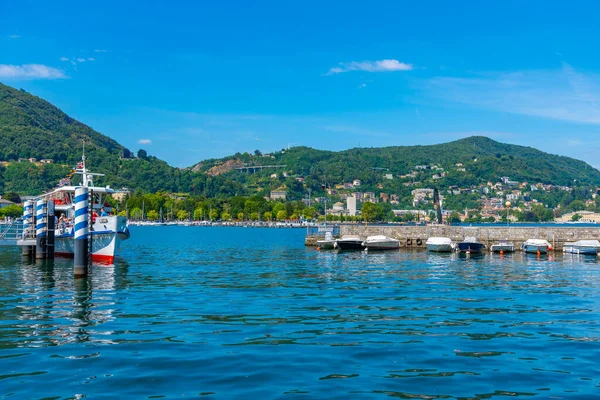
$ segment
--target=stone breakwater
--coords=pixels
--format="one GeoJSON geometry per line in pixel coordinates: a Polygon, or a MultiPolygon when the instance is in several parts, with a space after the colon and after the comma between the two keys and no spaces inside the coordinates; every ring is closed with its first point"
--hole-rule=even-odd
{"type": "MultiPolygon", "coordinates": [[[[455,241],[460,241],[467,237],[474,237],[489,246],[501,240],[507,240],[514,243],[515,247],[519,249],[523,242],[529,239],[546,239],[552,244],[555,251],[562,251],[564,243],[587,239],[595,239],[600,240],[600,227],[548,227],[544,226],[536,227],[502,226],[478,226],[474,227],[437,225],[429,226],[376,226],[354,225],[341,225],[339,235],[354,234],[365,238],[372,235],[385,235],[400,240],[401,248],[425,248],[425,242],[430,237],[447,237],[455,241]]],[[[306,246],[316,246],[316,241],[321,237],[315,236],[307,236],[305,242],[306,246]]]]}

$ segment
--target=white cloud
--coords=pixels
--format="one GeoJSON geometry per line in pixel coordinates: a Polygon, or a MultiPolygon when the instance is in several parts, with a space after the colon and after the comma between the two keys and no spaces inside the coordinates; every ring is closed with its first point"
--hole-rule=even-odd
{"type": "Polygon", "coordinates": [[[68,77],[61,70],[43,65],[39,64],[10,65],[6,64],[0,64],[0,78],[13,79],[63,79],[68,77]]]}
{"type": "Polygon", "coordinates": [[[90,61],[95,61],[95,58],[91,57],[88,57],[87,60],[90,61]]]}
{"type": "Polygon", "coordinates": [[[77,61],[81,63],[86,61],[86,59],[84,58],[77,58],[77,61]]]}
{"type": "Polygon", "coordinates": [[[104,49],[95,49],[94,52],[99,53],[105,53],[109,51],[105,49],[104,49]]]}
{"type": "Polygon", "coordinates": [[[429,80],[424,87],[426,93],[442,100],[464,104],[474,107],[492,110],[581,123],[600,124],[600,75],[578,73],[569,64],[563,64],[563,68],[556,70],[542,70],[507,73],[482,74],[476,77],[465,78],[440,77],[429,80]]]}
{"type": "Polygon", "coordinates": [[[401,71],[409,71],[413,69],[413,65],[404,63],[394,59],[383,59],[385,60],[371,61],[366,61],[356,62],[356,61],[345,63],[344,62],[340,63],[338,67],[333,67],[325,74],[328,75],[352,71],[378,72],[401,71]]]}
{"type": "Polygon", "coordinates": [[[16,34],[12,34],[8,36],[9,39],[13,39],[12,40],[21,38],[21,36],[16,34]]]}
{"type": "Polygon", "coordinates": [[[367,85],[364,83],[363,83],[359,85],[359,88],[365,88],[367,85]]]}
{"type": "Polygon", "coordinates": [[[149,139],[140,139],[139,141],[138,139],[138,144],[148,145],[152,143],[153,142],[149,139]]]}
{"type": "Polygon", "coordinates": [[[64,61],[69,61],[69,58],[65,57],[61,57],[60,60],[61,61],[66,62],[64,61]]]}

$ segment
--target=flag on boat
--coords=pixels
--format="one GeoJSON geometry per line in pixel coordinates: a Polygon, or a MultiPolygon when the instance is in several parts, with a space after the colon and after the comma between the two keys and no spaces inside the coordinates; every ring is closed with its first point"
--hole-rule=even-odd
{"type": "Polygon", "coordinates": [[[76,169],[82,169],[84,166],[83,162],[81,161],[82,162],[78,162],[76,166],[76,169]]]}

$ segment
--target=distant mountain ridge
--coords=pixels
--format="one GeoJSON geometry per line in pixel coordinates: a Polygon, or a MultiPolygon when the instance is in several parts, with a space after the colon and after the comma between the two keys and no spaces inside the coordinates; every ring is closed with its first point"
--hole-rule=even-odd
{"type": "Polygon", "coordinates": [[[152,156],[128,159],[120,158],[126,148],[114,140],[73,119],[45,100],[25,92],[0,83],[0,161],[15,161],[20,158],[53,159],[55,164],[43,165],[11,162],[8,166],[0,166],[0,192],[13,191],[24,194],[35,194],[53,187],[81,157],[81,142],[86,141],[86,155],[94,171],[107,174],[99,184],[151,192],[182,192],[209,197],[243,195],[268,196],[271,190],[284,187],[289,190],[290,198],[297,199],[305,197],[309,189],[314,192],[321,190],[322,185],[333,187],[357,179],[362,181],[361,190],[381,191],[406,196],[415,187],[467,187],[488,182],[496,182],[503,176],[519,181],[549,183],[568,186],[574,184],[600,186],[600,172],[582,161],[550,154],[528,147],[501,143],[485,137],[471,137],[447,143],[423,146],[399,146],[379,148],[356,148],[337,152],[301,147],[290,148],[264,155],[258,151],[254,154],[240,153],[219,159],[204,160],[191,168],[177,169],[152,156]],[[283,165],[286,167],[242,171],[239,167],[283,165]]]}
{"type": "Polygon", "coordinates": [[[483,136],[474,136],[451,142],[433,145],[399,146],[376,148],[357,148],[337,152],[318,150],[306,147],[297,147],[273,153],[267,157],[257,157],[246,154],[227,157],[222,159],[203,161],[193,168],[201,171],[205,171],[235,159],[249,166],[261,164],[284,164],[289,171],[305,178],[310,177],[316,180],[340,183],[359,179],[373,183],[381,182],[382,170],[396,177],[412,173],[417,166],[428,167],[436,165],[443,168],[446,176],[436,181],[441,186],[457,185],[462,186],[490,181],[495,182],[504,176],[520,181],[536,182],[569,186],[575,181],[581,184],[600,185],[600,172],[582,161],[567,157],[549,154],[530,147],[501,143],[483,136]],[[465,171],[460,171],[456,164],[461,164],[465,171]]]}

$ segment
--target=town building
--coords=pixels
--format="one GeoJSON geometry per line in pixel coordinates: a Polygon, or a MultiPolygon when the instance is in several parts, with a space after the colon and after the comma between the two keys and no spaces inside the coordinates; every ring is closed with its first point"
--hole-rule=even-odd
{"type": "Polygon", "coordinates": [[[286,201],[287,191],[282,189],[277,189],[279,190],[274,190],[270,192],[270,199],[274,200],[278,200],[278,199],[286,201]]]}
{"type": "Polygon", "coordinates": [[[346,198],[348,212],[350,216],[356,216],[357,207],[356,206],[357,198],[354,196],[350,196],[346,198]]]}

